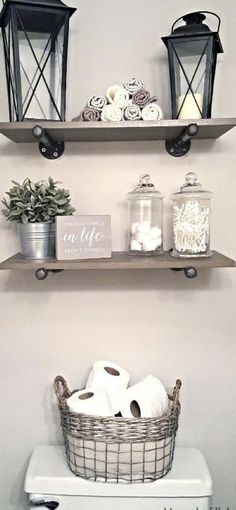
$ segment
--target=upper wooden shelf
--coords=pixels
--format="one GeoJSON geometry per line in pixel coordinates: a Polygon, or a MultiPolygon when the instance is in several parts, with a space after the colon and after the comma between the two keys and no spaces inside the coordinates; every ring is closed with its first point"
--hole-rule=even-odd
{"type": "Polygon", "coordinates": [[[196,269],[206,269],[228,267],[235,267],[235,262],[234,260],[213,250],[211,257],[187,258],[175,258],[171,256],[170,252],[166,252],[161,255],[148,257],[142,256],[133,256],[129,255],[125,252],[113,252],[111,258],[103,259],[69,260],[59,260],[55,259],[35,260],[24,259],[21,254],[17,254],[0,263],[0,270],[28,270],[35,271],[37,278],[41,270],[47,275],[48,271],[75,270],[132,270],[163,269],[184,270],[186,275],[190,278],[196,276],[196,269]],[[192,270],[188,275],[188,269],[195,270],[195,275],[192,270]]]}
{"type": "Polygon", "coordinates": [[[0,122],[0,133],[15,142],[22,143],[28,143],[37,142],[31,131],[35,125],[40,125],[52,139],[58,142],[86,142],[119,141],[164,140],[170,140],[178,138],[185,128],[192,123],[197,124],[199,129],[197,134],[193,137],[196,139],[214,139],[218,138],[236,126],[236,118],[222,118],[218,119],[182,120],[164,120],[156,122],[152,121],[144,122],[146,121],[96,122],[76,122],[44,121],[4,122],[0,122]]]}

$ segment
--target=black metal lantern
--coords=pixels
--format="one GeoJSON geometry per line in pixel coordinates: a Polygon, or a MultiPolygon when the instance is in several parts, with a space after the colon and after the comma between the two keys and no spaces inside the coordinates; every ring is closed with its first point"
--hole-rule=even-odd
{"type": "Polygon", "coordinates": [[[168,50],[171,91],[172,111],[172,119],[190,119],[211,118],[211,112],[213,91],[217,54],[223,52],[222,46],[219,35],[220,19],[217,15],[208,11],[201,11],[187,14],[175,21],[172,27],[170,36],[164,37],[162,39],[168,50]],[[216,31],[211,31],[209,27],[203,22],[206,18],[205,14],[210,14],[214,16],[218,19],[218,26],[216,31]],[[187,24],[175,28],[176,23],[182,20],[187,24]]]}
{"type": "Polygon", "coordinates": [[[69,26],[69,19],[76,9],[67,7],[61,0],[5,0],[0,15],[0,25],[2,32],[6,72],[10,121],[41,120],[65,120],[66,100],[66,83],[67,61],[69,26]]]}

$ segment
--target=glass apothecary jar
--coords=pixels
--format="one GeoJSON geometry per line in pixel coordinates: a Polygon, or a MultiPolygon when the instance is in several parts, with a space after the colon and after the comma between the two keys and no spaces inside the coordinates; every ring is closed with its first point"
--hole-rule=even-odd
{"type": "Polygon", "coordinates": [[[173,248],[172,255],[175,257],[211,257],[210,244],[210,201],[212,193],[203,189],[201,185],[197,180],[197,175],[192,172],[188,172],[185,177],[186,182],[181,187],[180,191],[171,195],[173,202],[173,248]]]}
{"type": "Polygon", "coordinates": [[[164,196],[158,191],[155,188],[154,184],[150,183],[150,174],[145,174],[140,177],[139,184],[130,192],[127,195],[129,206],[128,235],[128,242],[129,244],[128,253],[132,255],[154,255],[162,253],[163,247],[163,200],[164,196]]]}

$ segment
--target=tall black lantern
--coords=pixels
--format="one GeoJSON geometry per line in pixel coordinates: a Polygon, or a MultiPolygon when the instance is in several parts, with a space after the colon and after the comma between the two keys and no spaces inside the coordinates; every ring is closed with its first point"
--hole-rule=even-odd
{"type": "Polygon", "coordinates": [[[176,20],[172,27],[170,36],[164,37],[162,39],[166,46],[168,51],[170,77],[172,108],[172,119],[190,119],[211,118],[211,112],[213,91],[217,54],[223,52],[222,46],[219,35],[220,19],[217,15],[208,11],[202,11],[188,14],[176,20]],[[209,27],[202,22],[206,19],[205,14],[210,14],[214,16],[218,19],[218,26],[216,31],[211,31],[209,27]],[[186,24],[175,28],[176,24],[182,19],[186,24]]]}
{"type": "Polygon", "coordinates": [[[67,7],[61,0],[5,0],[0,15],[0,26],[2,30],[6,72],[10,121],[43,120],[65,120],[66,100],[66,84],[69,20],[76,9],[67,7]]]}

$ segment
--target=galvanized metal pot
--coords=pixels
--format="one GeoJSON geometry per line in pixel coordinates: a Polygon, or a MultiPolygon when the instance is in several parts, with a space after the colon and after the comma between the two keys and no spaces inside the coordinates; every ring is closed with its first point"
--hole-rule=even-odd
{"type": "Polygon", "coordinates": [[[20,234],[22,257],[29,259],[40,259],[55,258],[55,223],[49,222],[40,222],[38,223],[34,223],[20,224],[20,234]]]}

